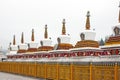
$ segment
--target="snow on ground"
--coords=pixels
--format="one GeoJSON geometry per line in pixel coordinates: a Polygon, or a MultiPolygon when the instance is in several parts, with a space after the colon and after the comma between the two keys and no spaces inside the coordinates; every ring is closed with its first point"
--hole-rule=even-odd
{"type": "Polygon", "coordinates": [[[0,72],[0,80],[43,80],[45,79],[36,78],[25,76],[19,75],[8,73],[0,72]]]}

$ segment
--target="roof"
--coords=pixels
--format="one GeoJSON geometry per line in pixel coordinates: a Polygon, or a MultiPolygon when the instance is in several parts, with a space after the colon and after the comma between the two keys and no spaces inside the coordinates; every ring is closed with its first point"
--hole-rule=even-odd
{"type": "Polygon", "coordinates": [[[100,48],[90,47],[83,47],[79,48],[75,48],[69,50],[71,51],[80,50],[82,51],[87,50],[102,50],[100,48]]]}

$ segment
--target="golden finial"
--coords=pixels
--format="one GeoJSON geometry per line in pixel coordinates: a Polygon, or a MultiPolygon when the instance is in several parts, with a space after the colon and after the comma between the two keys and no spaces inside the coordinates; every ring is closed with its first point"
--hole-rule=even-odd
{"type": "Polygon", "coordinates": [[[90,12],[88,10],[86,17],[87,15],[86,24],[86,30],[90,30],[90,21],[89,16],[90,18],[90,12]]]}
{"type": "Polygon", "coordinates": [[[34,41],[34,29],[32,29],[32,32],[31,41],[34,41]]]}
{"type": "Polygon", "coordinates": [[[62,30],[62,35],[66,35],[66,31],[65,24],[65,19],[63,19],[63,20],[62,24],[63,22],[62,30]]]}
{"type": "Polygon", "coordinates": [[[48,37],[47,29],[47,25],[45,25],[45,29],[44,38],[47,39],[48,37]]]}
{"type": "Polygon", "coordinates": [[[13,37],[13,45],[15,45],[16,44],[15,35],[13,37]]]}
{"type": "Polygon", "coordinates": [[[120,1],[119,3],[119,7],[118,5],[119,9],[119,18],[118,19],[120,24],[120,1]]]}
{"type": "Polygon", "coordinates": [[[21,39],[21,43],[24,43],[24,35],[22,31],[21,39]]]}

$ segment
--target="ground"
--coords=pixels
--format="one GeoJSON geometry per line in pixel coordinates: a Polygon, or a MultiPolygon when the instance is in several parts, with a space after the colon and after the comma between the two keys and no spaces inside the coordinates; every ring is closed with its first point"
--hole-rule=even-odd
{"type": "Polygon", "coordinates": [[[36,78],[25,76],[19,75],[8,73],[0,72],[0,80],[45,80],[43,79],[36,78]]]}

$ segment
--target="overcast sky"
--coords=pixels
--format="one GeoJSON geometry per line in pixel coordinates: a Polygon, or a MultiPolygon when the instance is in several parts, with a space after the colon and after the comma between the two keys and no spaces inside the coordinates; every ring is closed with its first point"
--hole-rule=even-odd
{"type": "Polygon", "coordinates": [[[66,20],[66,26],[67,34],[70,34],[71,38],[71,43],[74,44],[78,41],[80,40],[79,34],[85,29],[86,15],[86,14],[88,10],[90,11],[90,15],[91,29],[95,29],[96,33],[96,40],[100,40],[102,37],[104,40],[105,36],[113,34],[112,33],[112,27],[116,25],[118,22],[118,14],[119,10],[118,6],[119,4],[119,0],[0,0],[0,46],[1,46],[6,49],[7,49],[10,42],[12,42],[14,33],[16,36],[16,40],[17,44],[20,44],[21,34],[23,31],[24,33],[25,42],[30,42],[31,36],[31,32],[32,28],[34,28],[35,34],[35,41],[39,43],[42,38],[43,40],[44,28],[45,24],[49,25],[48,26],[48,29],[49,37],[51,37],[53,42],[53,44],[57,43],[57,38],[61,33],[62,25],[62,21],[64,17],[66,20]]]}

